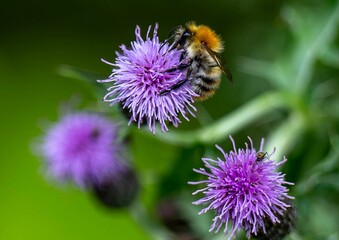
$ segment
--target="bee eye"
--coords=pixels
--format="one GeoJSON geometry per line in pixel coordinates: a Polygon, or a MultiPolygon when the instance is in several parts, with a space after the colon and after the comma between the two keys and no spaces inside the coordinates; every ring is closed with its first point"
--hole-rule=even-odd
{"type": "Polygon", "coordinates": [[[189,32],[184,32],[182,36],[183,37],[187,38],[187,37],[191,36],[191,33],[189,32]]]}

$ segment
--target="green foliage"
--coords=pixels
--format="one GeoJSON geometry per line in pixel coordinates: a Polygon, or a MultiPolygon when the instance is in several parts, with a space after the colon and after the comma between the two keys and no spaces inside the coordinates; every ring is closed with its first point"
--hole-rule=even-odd
{"type": "MultiPolygon", "coordinates": [[[[226,239],[222,234],[208,233],[212,215],[198,216],[199,207],[190,205],[197,197],[190,194],[195,189],[186,182],[199,178],[191,169],[201,167],[201,156],[218,156],[213,144],[225,145],[226,150],[232,149],[228,138],[231,133],[239,145],[247,136],[251,136],[257,148],[261,137],[265,137],[265,151],[271,152],[276,148],[275,158],[278,162],[285,156],[289,159],[284,168],[287,180],[295,182],[295,186],[291,188],[291,195],[296,197],[298,220],[296,230],[287,238],[291,240],[308,239],[339,239],[339,90],[339,1],[245,1],[238,3],[219,1],[212,3],[200,2],[202,6],[186,2],[170,3],[169,10],[148,1],[142,3],[150,7],[147,14],[113,8],[111,14],[117,12],[120,18],[126,17],[123,24],[116,19],[112,33],[105,35],[105,39],[96,39],[97,25],[92,26],[93,35],[86,35],[88,47],[97,44],[101,45],[100,51],[113,59],[115,54],[102,47],[105,43],[110,48],[114,39],[113,47],[118,51],[118,44],[130,42],[135,23],[144,26],[159,21],[163,38],[172,27],[193,18],[199,23],[207,23],[225,38],[227,59],[235,79],[235,87],[223,82],[215,97],[198,107],[198,119],[184,124],[177,129],[171,128],[169,133],[158,133],[154,136],[146,129],[138,129],[134,126],[122,127],[123,137],[131,138],[131,155],[142,184],[141,200],[131,207],[129,212],[112,214],[112,218],[121,217],[127,226],[131,224],[130,216],[134,217],[149,234],[139,238],[170,239],[174,237],[161,224],[155,209],[160,200],[174,197],[180,204],[180,210],[195,232],[203,239],[226,239]],[[187,16],[189,6],[193,15],[187,16]],[[172,19],[175,12],[179,19],[172,19]]],[[[61,76],[78,80],[75,85],[69,82],[59,85],[55,83],[61,80],[54,76],[53,89],[59,91],[61,95],[54,95],[45,90],[51,86],[40,73],[25,76],[42,89],[38,93],[45,94],[43,99],[35,100],[36,107],[46,100],[44,113],[52,115],[51,106],[57,107],[60,98],[70,98],[80,82],[86,86],[78,90],[84,94],[91,93],[99,102],[105,93],[106,85],[95,81],[110,73],[110,68],[94,70],[102,74],[63,65],[58,69],[61,76]],[[40,82],[34,82],[34,78],[41,78],[40,82]]],[[[9,163],[3,166],[13,175],[0,176],[2,203],[12,208],[0,208],[6,214],[34,214],[32,209],[12,206],[12,198],[8,197],[14,190],[6,190],[5,178],[16,179],[24,170],[16,170],[13,163],[9,163]]],[[[0,69],[4,76],[4,86],[0,91],[8,99],[12,97],[8,93],[9,79],[31,69],[18,70],[5,61],[5,57],[10,55],[14,48],[20,53],[20,43],[12,44],[0,57],[0,69]]],[[[59,38],[53,32],[49,35],[53,40],[53,47],[45,46],[49,49],[36,56],[34,44],[30,54],[23,56],[21,64],[29,64],[30,58],[43,59],[48,57],[48,53],[57,54],[56,44],[61,40],[65,46],[72,40],[59,38]]],[[[122,126],[128,126],[117,107],[109,107],[102,103],[94,101],[90,105],[120,121],[122,126]]],[[[6,230],[0,230],[0,236],[10,236],[14,239],[22,239],[22,235],[14,230],[17,219],[11,216],[8,221],[0,219],[6,230]]],[[[78,201],[74,208],[80,214],[91,208],[91,204],[83,203],[83,194],[74,193],[75,197],[65,201],[65,207],[72,201],[78,201]]],[[[88,69],[99,62],[80,62],[85,56],[79,56],[80,63],[64,60],[53,62],[53,71],[63,63],[88,69]]],[[[50,189],[45,189],[33,196],[40,198],[42,204],[45,194],[50,196],[47,201],[55,202],[56,192],[50,189]]],[[[58,227],[64,227],[65,236],[76,237],[78,232],[62,225],[62,216],[52,221],[58,227]]],[[[30,184],[29,188],[45,185],[38,177],[27,175],[30,181],[20,180],[22,184],[30,184]]],[[[102,216],[92,210],[87,217],[98,219],[107,228],[111,222],[106,215],[102,216]]],[[[29,118],[30,114],[41,115],[41,111],[30,107],[26,114],[34,126],[35,117],[29,118]]],[[[24,87],[18,90],[16,105],[21,104],[21,98],[28,95],[24,87]]],[[[35,218],[63,211],[58,208],[54,211],[42,206],[43,212],[35,218]]],[[[12,128],[16,130],[22,125],[21,133],[28,131],[26,123],[20,122],[12,128]]],[[[5,116],[23,117],[11,112],[4,115],[9,127],[12,120],[5,116]]],[[[47,224],[43,237],[57,230],[47,224]]],[[[139,237],[140,230],[132,226],[135,232],[125,236],[139,237]]],[[[54,31],[59,32],[67,23],[62,21],[54,31]]],[[[40,38],[24,31],[35,43],[40,38]]],[[[102,12],[108,11],[105,4],[101,6],[94,5],[102,12]]],[[[37,129],[27,134],[27,138],[39,134],[37,129]]],[[[91,49],[91,58],[99,58],[98,53],[91,49]]],[[[81,228],[91,228],[85,224],[77,224],[81,228]]],[[[69,7],[76,8],[79,3],[72,3],[69,7]]],[[[135,9],[144,7],[135,2],[135,9]]],[[[98,13],[102,22],[108,20],[98,13]]],[[[34,228],[33,223],[28,223],[27,228],[34,228]]],[[[17,199],[22,194],[16,193],[13,198],[17,199]]],[[[87,25],[78,31],[86,32],[87,25]]],[[[48,28],[40,22],[42,30],[48,28]]],[[[28,84],[24,78],[21,84],[28,84]]],[[[36,171],[36,163],[31,171],[36,171]]],[[[241,234],[238,239],[246,239],[241,234]]],[[[9,186],[15,188],[13,181],[9,186]]],[[[112,225],[119,224],[117,219],[112,225]]],[[[8,132],[5,126],[2,132],[8,132]]],[[[6,157],[13,157],[7,152],[6,157]]],[[[73,221],[81,221],[80,217],[73,221]]],[[[111,238],[115,238],[111,230],[111,238]]],[[[96,233],[92,232],[93,240],[96,233]]]]}
{"type": "MultiPolygon", "coordinates": [[[[338,197],[339,185],[339,174],[338,170],[339,154],[339,137],[336,131],[338,120],[337,108],[339,95],[337,91],[330,91],[332,87],[337,87],[338,73],[333,75],[338,65],[338,47],[335,42],[339,24],[339,2],[328,2],[319,8],[313,7],[308,7],[298,4],[287,4],[281,7],[281,19],[287,24],[289,37],[284,49],[271,60],[254,59],[247,57],[239,58],[238,68],[245,73],[264,79],[274,87],[270,90],[262,93],[250,100],[243,103],[232,111],[219,119],[197,128],[187,130],[173,129],[168,133],[160,133],[154,136],[143,130],[133,131],[132,135],[138,135],[155,138],[164,143],[174,145],[178,154],[154,187],[158,189],[152,204],[156,205],[159,199],[176,197],[181,200],[183,213],[191,223],[194,229],[207,239],[211,239],[211,234],[202,234],[201,230],[207,231],[212,218],[206,216],[197,218],[192,213],[198,208],[188,206],[186,203],[194,200],[186,195],[193,190],[185,184],[192,177],[191,169],[200,165],[197,159],[205,154],[198,150],[226,140],[230,134],[236,135],[239,131],[245,133],[254,126],[262,119],[280,112],[280,117],[263,123],[267,127],[266,147],[265,151],[271,152],[276,148],[275,158],[278,162],[284,156],[288,156],[287,178],[295,179],[296,185],[291,194],[296,196],[299,223],[296,231],[290,235],[289,239],[323,239],[338,236],[338,219],[339,205],[328,199],[338,197]],[[329,77],[313,79],[319,69],[318,63],[324,63],[329,77]],[[298,166],[297,171],[292,165],[298,166]],[[331,87],[326,86],[331,83],[331,87]]],[[[84,80],[93,79],[82,73],[72,69],[72,75],[84,80]]],[[[271,41],[269,35],[264,41],[271,41]]],[[[243,81],[245,77],[235,81],[243,81]]],[[[232,91],[237,91],[236,85],[232,91]]]]}

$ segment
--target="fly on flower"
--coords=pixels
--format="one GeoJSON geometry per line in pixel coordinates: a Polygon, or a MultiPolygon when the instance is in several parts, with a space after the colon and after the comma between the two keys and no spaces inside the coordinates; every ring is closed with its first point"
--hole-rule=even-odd
{"type": "Polygon", "coordinates": [[[256,153],[256,161],[258,161],[258,162],[262,161],[268,157],[268,154],[269,153],[260,151],[256,153]]]}
{"type": "Polygon", "coordinates": [[[121,104],[123,109],[128,111],[130,116],[129,123],[136,122],[139,128],[143,124],[147,124],[151,132],[155,135],[156,129],[156,124],[159,123],[160,127],[163,132],[168,131],[167,123],[172,123],[176,128],[181,121],[180,116],[189,121],[188,115],[194,116],[195,107],[192,105],[193,101],[193,97],[197,96],[188,84],[184,84],[178,91],[174,91],[165,95],[159,94],[185,79],[185,74],[178,68],[183,60],[181,59],[182,51],[178,49],[174,49],[169,52],[171,46],[166,42],[161,44],[157,35],[158,25],[156,25],[153,31],[153,35],[150,37],[151,25],[148,29],[145,39],[142,36],[138,25],[135,30],[136,40],[131,43],[130,49],[124,45],[120,46],[121,51],[116,53],[117,56],[114,63],[102,61],[114,67],[111,74],[107,80],[97,80],[100,82],[113,82],[112,86],[108,88],[108,92],[104,97],[104,101],[112,104],[121,104]]]}
{"type": "Polygon", "coordinates": [[[285,185],[292,185],[292,183],[285,181],[282,173],[276,171],[276,169],[285,163],[286,159],[277,163],[267,158],[266,161],[257,162],[257,153],[262,152],[264,140],[262,140],[260,148],[258,152],[253,148],[253,144],[250,138],[250,147],[246,144],[246,149],[236,149],[234,140],[231,138],[233,145],[233,151],[227,153],[217,145],[224,158],[213,159],[207,158],[202,159],[206,168],[194,169],[194,171],[208,177],[208,179],[197,182],[190,182],[190,184],[204,184],[207,186],[192,194],[203,193],[204,197],[194,202],[192,202],[197,205],[204,204],[208,206],[201,210],[199,214],[205,213],[212,210],[216,213],[210,231],[219,231],[224,225],[224,233],[229,234],[228,239],[233,238],[238,230],[244,229],[248,238],[269,234],[278,236],[287,235],[292,228],[293,216],[288,224],[279,224],[284,216],[292,215],[290,210],[292,207],[290,201],[294,197],[288,196],[288,189],[285,185]],[[278,228],[282,226],[285,232],[278,230],[279,234],[274,234],[269,227],[278,228]]]}

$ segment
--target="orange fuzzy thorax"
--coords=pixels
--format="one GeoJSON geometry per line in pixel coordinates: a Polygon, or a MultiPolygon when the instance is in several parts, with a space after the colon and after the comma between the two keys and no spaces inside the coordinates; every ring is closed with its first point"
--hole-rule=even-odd
{"type": "Polygon", "coordinates": [[[220,38],[212,29],[207,26],[203,25],[196,25],[193,23],[188,23],[187,26],[188,29],[192,34],[194,41],[200,44],[202,43],[206,44],[206,46],[215,52],[220,53],[223,49],[222,42],[220,38]]]}

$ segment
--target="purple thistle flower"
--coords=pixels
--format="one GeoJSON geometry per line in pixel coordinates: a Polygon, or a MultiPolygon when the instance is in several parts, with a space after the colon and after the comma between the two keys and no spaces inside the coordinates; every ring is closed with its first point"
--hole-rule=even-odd
{"type": "Polygon", "coordinates": [[[118,152],[121,147],[117,143],[117,126],[102,115],[91,113],[84,113],[74,113],[66,115],[57,123],[48,130],[41,146],[42,154],[46,160],[47,174],[61,182],[70,181],[81,187],[88,187],[94,184],[99,184],[107,179],[112,177],[115,173],[120,171],[121,165],[119,162],[120,158],[118,152]]]}
{"type": "Polygon", "coordinates": [[[135,29],[136,41],[131,42],[131,50],[124,45],[120,46],[122,52],[116,52],[117,55],[115,63],[104,62],[113,66],[113,72],[107,80],[97,80],[100,82],[113,82],[114,85],[108,88],[108,92],[104,97],[104,101],[113,104],[120,103],[124,109],[127,108],[131,116],[128,124],[136,122],[139,128],[145,120],[153,135],[155,133],[156,122],[159,122],[162,131],[168,131],[167,122],[172,123],[176,128],[180,122],[180,115],[188,121],[187,113],[193,116],[196,110],[192,104],[194,96],[197,96],[191,89],[188,82],[181,87],[164,95],[160,95],[161,92],[168,89],[178,82],[186,78],[185,71],[175,70],[182,62],[181,57],[182,51],[175,49],[169,51],[170,47],[169,43],[160,43],[157,34],[158,25],[156,25],[153,32],[153,38],[148,37],[152,27],[150,25],[148,29],[145,41],[141,36],[139,25],[135,29]]]}
{"type": "MultiPolygon", "coordinates": [[[[206,184],[206,187],[195,192],[193,194],[202,192],[205,196],[199,200],[192,203],[197,205],[202,204],[208,204],[208,206],[200,211],[199,214],[205,213],[210,210],[214,210],[216,215],[211,226],[210,231],[218,232],[223,225],[225,226],[224,232],[229,235],[228,239],[232,238],[239,229],[244,228],[248,239],[251,235],[257,235],[258,231],[266,232],[265,225],[265,219],[269,218],[273,224],[279,222],[279,215],[282,215],[286,209],[290,207],[285,200],[294,198],[287,195],[288,189],[283,184],[294,185],[291,183],[284,181],[284,175],[274,170],[284,164],[287,160],[276,163],[269,158],[273,153],[263,160],[258,161],[256,156],[257,152],[253,147],[252,140],[249,138],[251,146],[246,145],[246,149],[236,149],[234,140],[230,136],[233,146],[233,150],[226,154],[220,146],[216,146],[222,153],[225,160],[219,158],[216,160],[205,158],[201,159],[209,170],[202,168],[193,170],[196,172],[205,175],[209,179],[196,182],[188,182],[191,184],[206,184]]],[[[263,149],[264,139],[261,140],[260,153],[263,149]]]]}

